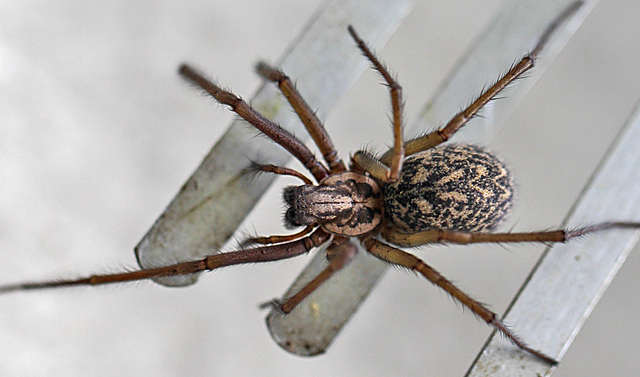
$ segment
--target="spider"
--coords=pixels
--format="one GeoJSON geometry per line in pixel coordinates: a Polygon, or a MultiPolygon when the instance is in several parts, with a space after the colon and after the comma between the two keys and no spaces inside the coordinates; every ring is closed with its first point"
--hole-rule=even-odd
{"type": "Polygon", "coordinates": [[[399,248],[438,243],[468,244],[472,243],[561,242],[593,232],[616,228],[639,228],[640,223],[622,222],[601,223],[578,229],[520,233],[493,233],[512,206],[514,190],[512,176],[508,168],[500,159],[481,147],[462,144],[444,144],[503,89],[530,69],[550,36],[560,23],[580,7],[580,1],[566,9],[547,29],[534,48],[472,103],[441,128],[405,142],[403,134],[402,88],[350,25],[348,31],[360,50],[388,85],[392,106],[393,148],[379,157],[367,151],[357,151],[351,158],[349,166],[339,157],[323,125],[284,72],[263,62],[257,64],[257,71],[263,78],[276,83],[303,123],[323,156],[324,162],[319,162],[307,146],[286,130],[261,115],[235,94],[221,88],[189,65],[183,64],[178,71],[186,80],[208,93],[219,103],[230,106],[232,110],[299,160],[316,182],[297,171],[281,166],[254,164],[255,171],[295,177],[303,184],[285,188],[283,195],[287,208],[284,218],[287,228],[304,227],[295,234],[250,238],[256,246],[163,267],[73,279],[0,286],[0,293],[78,285],[96,285],[198,273],[232,265],[273,261],[298,256],[327,243],[326,256],[329,262],[324,270],[294,295],[283,302],[275,300],[268,304],[284,314],[290,313],[298,304],[351,260],[358,251],[353,241],[358,242],[371,254],[388,263],[414,271],[442,289],[523,350],[555,365],[556,360],[526,345],[496,314],[458,288],[424,261],[399,248]]]}

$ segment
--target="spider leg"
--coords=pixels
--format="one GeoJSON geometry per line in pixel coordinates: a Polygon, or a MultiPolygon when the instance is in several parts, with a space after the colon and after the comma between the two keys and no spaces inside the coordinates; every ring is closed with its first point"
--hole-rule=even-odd
{"type": "Polygon", "coordinates": [[[298,178],[308,185],[312,185],[314,183],[305,176],[297,171],[293,169],[278,166],[270,164],[253,164],[253,168],[260,171],[271,173],[279,175],[287,175],[292,176],[298,178]]]}
{"type": "Polygon", "coordinates": [[[208,93],[217,101],[222,104],[230,106],[232,110],[244,119],[285,149],[295,157],[310,171],[317,181],[320,181],[328,176],[329,172],[315,157],[308,147],[288,131],[266,118],[252,108],[245,102],[241,98],[230,92],[222,89],[216,85],[202,74],[186,64],[182,64],[179,69],[179,73],[186,79],[208,93]]]}
{"type": "Polygon", "coordinates": [[[312,225],[306,227],[300,231],[296,233],[288,235],[275,235],[264,237],[255,237],[247,239],[243,244],[247,243],[248,244],[254,243],[266,245],[292,241],[304,236],[311,232],[315,227],[312,225]]]}
{"type": "Polygon", "coordinates": [[[364,247],[372,254],[382,260],[415,271],[437,286],[441,288],[451,295],[454,299],[470,309],[473,313],[513,342],[517,346],[523,350],[548,362],[555,365],[557,361],[536,350],[529,347],[520,340],[515,333],[508,329],[498,316],[497,314],[487,308],[479,302],[473,299],[453,284],[438,272],[420,259],[413,255],[371,238],[363,239],[364,247]]]}
{"type": "Polygon", "coordinates": [[[364,42],[357,34],[350,24],[348,31],[357,44],[362,53],[369,59],[375,70],[379,72],[386,82],[389,88],[392,106],[393,119],[394,144],[390,156],[389,167],[386,172],[384,182],[394,182],[398,180],[401,172],[405,153],[403,142],[403,115],[402,88],[364,42]]]}
{"type": "Polygon", "coordinates": [[[287,299],[281,304],[276,300],[272,302],[278,310],[285,314],[289,313],[301,302],[331,277],[335,273],[348,265],[358,252],[358,248],[353,244],[348,241],[348,238],[342,237],[336,237],[333,242],[326,251],[327,256],[330,262],[326,268],[318,275],[304,286],[295,294],[287,299]]]}
{"type": "Polygon", "coordinates": [[[366,172],[376,179],[384,182],[387,178],[389,170],[388,166],[384,165],[381,161],[369,153],[365,151],[357,151],[351,158],[351,170],[354,171],[363,173],[366,172]]]}
{"type": "Polygon", "coordinates": [[[257,72],[264,78],[268,80],[276,83],[295,111],[298,115],[321,152],[332,174],[346,171],[346,167],[344,163],[340,158],[331,140],[322,123],[298,91],[288,76],[280,70],[273,68],[264,62],[259,62],[256,67],[257,72]]]}
{"type": "Polygon", "coordinates": [[[212,255],[199,260],[174,264],[169,266],[111,274],[99,275],[94,275],[82,278],[31,283],[22,283],[0,286],[0,294],[9,292],[70,286],[91,285],[100,285],[150,279],[160,277],[194,274],[204,271],[209,271],[228,266],[252,263],[266,262],[290,258],[305,253],[329,240],[331,235],[323,230],[319,229],[307,236],[289,243],[267,246],[262,246],[212,255]]]}
{"type": "MultiPolygon", "coordinates": [[[[548,41],[550,37],[562,23],[578,10],[582,5],[583,1],[576,1],[564,10],[545,30],[532,51],[526,55],[495,83],[481,94],[481,95],[464,110],[454,116],[444,127],[417,138],[408,141],[404,144],[405,154],[408,156],[434,147],[448,140],[461,128],[470,120],[490,101],[496,97],[496,95],[534,66],[538,56],[548,41]]],[[[380,159],[386,165],[393,164],[393,158],[396,152],[395,148],[385,153],[380,159]]]]}
{"type": "Polygon", "coordinates": [[[428,230],[410,234],[404,233],[394,228],[389,227],[385,227],[381,233],[384,238],[394,244],[403,247],[413,247],[433,243],[454,243],[459,244],[482,243],[502,243],[535,242],[545,243],[562,242],[591,233],[613,229],[635,229],[640,228],[640,223],[634,222],[605,222],[571,230],[560,229],[556,230],[534,232],[506,233],[472,232],[465,232],[435,229],[428,230]]]}

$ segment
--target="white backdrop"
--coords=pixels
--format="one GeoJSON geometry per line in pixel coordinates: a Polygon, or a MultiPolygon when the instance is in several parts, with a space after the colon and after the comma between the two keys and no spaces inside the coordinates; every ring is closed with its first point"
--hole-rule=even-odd
{"type": "MultiPolygon", "coordinates": [[[[98,6],[72,0],[58,3],[3,1],[0,11],[0,283],[110,271],[136,266],[132,249],[232,119],[228,111],[214,105],[179,80],[175,70],[181,61],[193,62],[248,99],[260,83],[252,68],[258,58],[275,61],[321,1],[194,1],[186,3],[113,1],[98,6]]],[[[147,282],[128,286],[23,293],[0,297],[0,376],[158,375],[229,376],[416,375],[459,376],[465,372],[490,330],[424,281],[407,274],[391,270],[326,355],[307,360],[286,354],[270,340],[257,304],[282,293],[308,258],[261,266],[235,267],[207,275],[194,287],[170,290],[147,282]]],[[[640,22],[640,3],[615,0],[599,4],[490,147],[512,165],[519,185],[519,202],[509,222],[518,230],[548,228],[559,224],[640,95],[640,22]]],[[[412,118],[469,43],[502,4],[497,0],[478,2],[460,0],[444,2],[422,1],[379,56],[396,72],[405,90],[407,120],[412,118]]],[[[630,375],[640,367],[634,351],[639,345],[640,298],[633,288],[639,285],[640,254],[635,249],[559,367],[557,375],[630,375]]],[[[501,314],[541,251],[541,246],[422,249],[416,253],[501,314]]],[[[390,139],[388,95],[373,73],[367,73],[325,122],[343,157],[367,143],[383,147],[390,139]]],[[[243,228],[265,234],[281,232],[280,187],[289,181],[280,180],[248,219],[243,228]]]]}

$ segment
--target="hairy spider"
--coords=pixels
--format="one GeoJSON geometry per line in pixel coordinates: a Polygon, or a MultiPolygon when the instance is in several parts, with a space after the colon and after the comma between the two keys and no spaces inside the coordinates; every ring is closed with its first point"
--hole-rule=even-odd
{"type": "Polygon", "coordinates": [[[269,303],[283,313],[289,313],[305,298],[350,261],[358,251],[351,239],[356,238],[369,253],[388,263],[412,270],[444,290],[479,317],[522,349],[551,363],[557,362],[543,353],[527,346],[501,320],[496,314],[463,292],[421,259],[396,247],[406,247],[437,243],[447,243],[562,242],[588,233],[614,228],[640,227],[639,223],[623,222],[602,223],[574,230],[558,230],[524,233],[492,233],[512,206],[514,188],[510,172],[503,162],[481,147],[461,144],[440,145],[448,140],[505,87],[532,68],[538,55],[557,26],[581,5],[577,1],[548,27],[531,53],[525,56],[469,106],[455,116],[442,128],[405,142],[403,136],[402,88],[350,26],[348,30],[360,50],[384,79],[389,87],[393,118],[393,148],[379,158],[365,151],[355,152],[348,168],[338,155],[323,125],[289,79],[283,72],[264,63],[257,64],[257,72],[266,79],[276,83],[300,118],[322,154],[326,165],[317,160],[309,148],[287,131],[264,117],[233,93],[222,89],[190,66],[182,65],[178,71],[184,78],[208,93],[219,103],[230,106],[233,111],[296,157],[312,175],[316,183],[293,169],[271,165],[256,165],[255,170],[296,177],[303,181],[303,185],[286,187],[283,194],[286,205],[285,222],[288,227],[305,227],[296,234],[254,238],[250,240],[260,246],[208,256],[203,259],[150,269],[72,279],[0,286],[0,293],[16,291],[79,285],[96,285],[197,273],[231,265],[272,261],[301,255],[322,244],[329,243],[326,253],[329,264],[321,273],[286,301],[269,303]]]}

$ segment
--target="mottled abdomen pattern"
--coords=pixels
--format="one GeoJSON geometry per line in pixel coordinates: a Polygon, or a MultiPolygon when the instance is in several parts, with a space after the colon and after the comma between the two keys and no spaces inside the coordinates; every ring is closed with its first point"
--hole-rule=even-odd
{"type": "Polygon", "coordinates": [[[492,229],[504,218],[511,206],[514,193],[512,178],[508,169],[500,160],[482,148],[474,145],[453,144],[434,148],[409,156],[404,162],[400,178],[397,182],[383,186],[385,217],[396,227],[405,232],[410,233],[430,229],[442,229],[462,231],[482,231],[492,229]]]}

